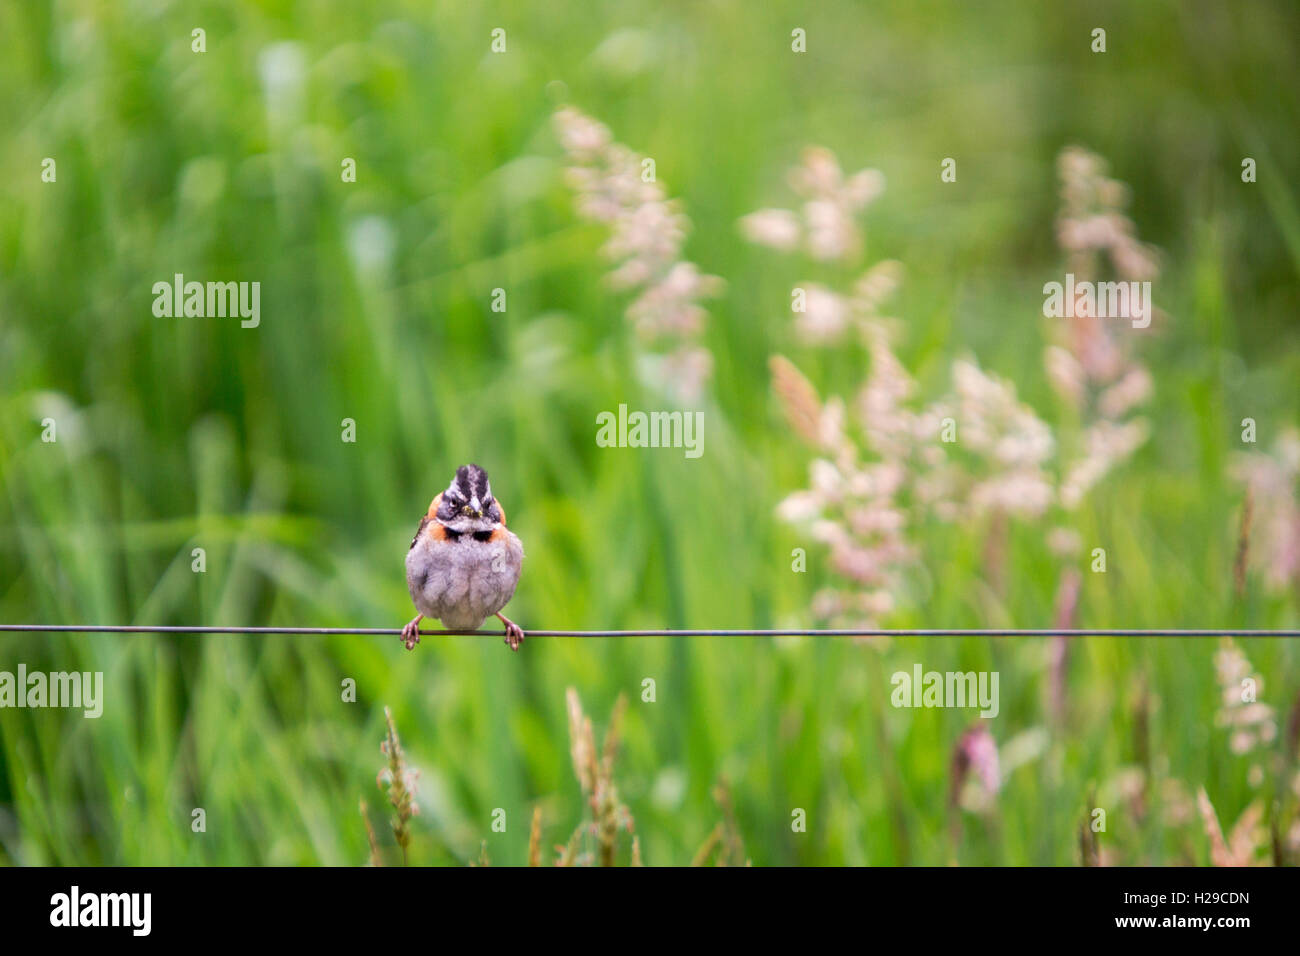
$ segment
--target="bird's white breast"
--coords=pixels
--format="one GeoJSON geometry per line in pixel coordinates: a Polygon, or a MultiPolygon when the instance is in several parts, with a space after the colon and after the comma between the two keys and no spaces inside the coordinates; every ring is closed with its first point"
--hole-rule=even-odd
{"type": "Polygon", "coordinates": [[[408,587],[416,608],[424,615],[438,619],[449,629],[474,629],[506,605],[513,595],[520,576],[523,549],[518,537],[502,527],[495,540],[480,543],[467,534],[456,540],[440,540],[427,533],[421,535],[408,553],[406,560],[408,587]]]}

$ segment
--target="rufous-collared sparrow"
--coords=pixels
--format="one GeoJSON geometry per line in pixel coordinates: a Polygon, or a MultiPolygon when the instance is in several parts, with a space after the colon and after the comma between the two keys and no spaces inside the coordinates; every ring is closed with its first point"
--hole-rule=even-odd
{"type": "Polygon", "coordinates": [[[493,496],[487,473],[475,464],[461,465],[448,488],[433,499],[417,530],[406,559],[408,589],[419,614],[403,628],[402,637],[407,650],[419,642],[419,624],[425,616],[439,619],[448,630],[476,630],[488,616],[496,615],[506,627],[505,642],[516,651],[525,634],[518,626],[499,612],[513,596],[519,579],[524,552],[519,538],[507,529],[505,513],[493,496]]]}

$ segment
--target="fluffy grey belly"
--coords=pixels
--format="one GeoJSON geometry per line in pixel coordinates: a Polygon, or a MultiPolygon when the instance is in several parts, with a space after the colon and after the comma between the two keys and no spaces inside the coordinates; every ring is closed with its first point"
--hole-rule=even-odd
{"type": "Polygon", "coordinates": [[[420,613],[439,620],[449,629],[476,629],[490,616],[503,608],[512,597],[519,579],[523,554],[522,544],[513,533],[506,531],[499,541],[479,542],[467,536],[457,541],[437,541],[422,536],[408,552],[406,563],[408,587],[415,606],[420,613]]]}

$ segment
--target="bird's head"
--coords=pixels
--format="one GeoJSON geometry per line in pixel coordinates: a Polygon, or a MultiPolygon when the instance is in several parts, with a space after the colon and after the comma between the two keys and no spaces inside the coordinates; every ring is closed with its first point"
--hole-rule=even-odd
{"type": "Polygon", "coordinates": [[[468,464],[460,467],[446,490],[441,494],[435,514],[436,519],[450,530],[458,533],[489,532],[504,522],[504,513],[493,497],[487,473],[477,465],[468,464]]]}

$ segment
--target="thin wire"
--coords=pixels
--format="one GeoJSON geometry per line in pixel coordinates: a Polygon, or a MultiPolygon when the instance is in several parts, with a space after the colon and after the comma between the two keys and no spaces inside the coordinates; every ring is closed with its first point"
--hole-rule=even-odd
{"type": "MultiPolygon", "coordinates": [[[[1236,637],[1247,638],[1300,638],[1300,630],[1294,629],[1050,629],[811,629],[652,629],[630,630],[525,630],[527,637],[560,637],[583,638],[619,637],[976,637],[1002,638],[1061,637],[1157,637],[1180,638],[1236,637]]],[[[397,636],[403,632],[399,628],[236,627],[214,626],[51,625],[35,624],[0,624],[0,632],[42,632],[207,635],[304,635],[397,636]]],[[[469,636],[502,637],[505,631],[460,630],[420,630],[421,637],[469,636]]]]}

